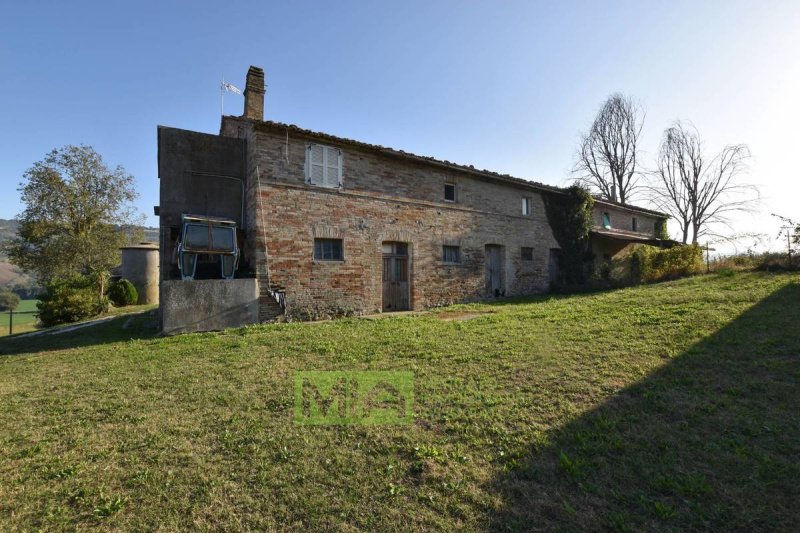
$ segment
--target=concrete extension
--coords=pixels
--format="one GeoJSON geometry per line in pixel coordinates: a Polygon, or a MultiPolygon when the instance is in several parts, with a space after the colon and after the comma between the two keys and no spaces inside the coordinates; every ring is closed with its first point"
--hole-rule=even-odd
{"type": "Polygon", "coordinates": [[[162,334],[169,335],[190,332],[220,330],[232,327],[238,327],[259,322],[259,293],[258,280],[251,278],[228,280],[219,279],[207,280],[196,280],[189,282],[178,280],[163,280],[160,285],[160,319],[162,334]]]}

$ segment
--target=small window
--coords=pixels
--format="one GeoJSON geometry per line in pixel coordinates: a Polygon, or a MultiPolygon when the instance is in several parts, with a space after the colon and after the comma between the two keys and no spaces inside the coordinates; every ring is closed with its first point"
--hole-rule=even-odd
{"type": "Polygon", "coordinates": [[[456,246],[443,245],[443,256],[442,260],[446,263],[460,263],[460,247],[456,246]]]}
{"type": "Polygon", "coordinates": [[[444,200],[450,202],[456,202],[456,185],[452,183],[444,183],[444,200]]]}
{"type": "Polygon", "coordinates": [[[521,259],[524,261],[532,261],[533,259],[533,248],[531,247],[521,247],[521,259]]]}
{"type": "Polygon", "coordinates": [[[638,231],[638,221],[636,217],[632,217],[632,221],[631,228],[632,226],[632,231],[638,231]]]}
{"type": "Polygon", "coordinates": [[[531,198],[527,197],[523,197],[522,200],[522,215],[526,216],[531,214],[531,198]]]}
{"type": "Polygon", "coordinates": [[[611,220],[610,215],[608,212],[604,212],[603,215],[603,227],[606,229],[611,229],[611,220]]]}
{"type": "Polygon", "coordinates": [[[319,144],[311,143],[307,145],[305,168],[306,183],[318,186],[334,188],[341,187],[342,183],[342,153],[339,149],[319,144]]]}
{"type": "Polygon", "coordinates": [[[343,241],[340,239],[314,239],[314,259],[321,261],[343,261],[343,241]]]}

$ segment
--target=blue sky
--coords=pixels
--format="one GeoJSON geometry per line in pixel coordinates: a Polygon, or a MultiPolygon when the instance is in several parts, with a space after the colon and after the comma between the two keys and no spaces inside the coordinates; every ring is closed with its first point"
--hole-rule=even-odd
{"type": "MultiPolygon", "coordinates": [[[[92,144],[111,165],[120,164],[136,177],[140,209],[155,226],[152,206],[158,204],[156,126],[160,124],[217,133],[220,119],[219,84],[221,76],[242,88],[249,64],[264,67],[268,86],[265,109],[266,118],[558,185],[567,183],[580,131],[587,128],[606,95],[618,91],[634,96],[647,108],[643,142],[645,164],[652,163],[662,131],[677,117],[694,122],[712,153],[729,143],[748,143],[754,155],[747,181],[760,185],[764,201],[759,214],[738,219],[736,232],[766,232],[773,247],[777,224],[768,214],[775,211],[799,218],[800,179],[795,158],[800,116],[800,2],[438,2],[103,2],[16,2],[5,6],[0,21],[0,125],[0,218],[12,218],[21,208],[16,188],[24,171],[53,148],[72,143],[92,144]]],[[[241,114],[241,96],[226,95],[226,114],[241,114]]]]}

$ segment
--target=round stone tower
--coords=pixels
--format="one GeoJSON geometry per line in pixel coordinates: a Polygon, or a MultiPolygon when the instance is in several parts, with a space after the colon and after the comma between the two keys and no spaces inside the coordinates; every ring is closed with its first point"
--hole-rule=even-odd
{"type": "Polygon", "coordinates": [[[144,242],[137,245],[128,246],[121,248],[122,256],[121,274],[123,278],[127,279],[136,287],[138,294],[138,304],[157,304],[159,300],[159,250],[157,244],[144,242]]]}

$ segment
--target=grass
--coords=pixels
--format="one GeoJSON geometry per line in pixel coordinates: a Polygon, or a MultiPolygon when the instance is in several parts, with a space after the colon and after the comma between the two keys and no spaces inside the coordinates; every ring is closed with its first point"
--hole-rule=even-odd
{"type": "Polygon", "coordinates": [[[703,277],[604,293],[452,307],[437,313],[374,320],[350,319],[317,324],[289,323],[167,338],[154,337],[153,311],[50,338],[0,339],[0,482],[0,523],[4,530],[68,529],[171,530],[327,529],[546,530],[797,530],[800,468],[800,274],[738,273],[703,277]],[[312,426],[292,424],[293,374],[301,370],[401,370],[414,372],[415,422],[406,426],[312,426]]]}
{"type": "MultiPolygon", "coordinates": [[[[13,323],[13,334],[36,330],[37,326],[37,316],[32,313],[38,311],[37,305],[38,299],[25,299],[20,301],[18,307],[14,310],[13,323]]],[[[6,310],[0,313],[0,336],[6,336],[9,332],[8,328],[9,314],[6,310]]]]}
{"type": "MultiPolygon", "coordinates": [[[[31,332],[43,328],[38,321],[37,316],[29,311],[38,312],[37,304],[39,300],[35,299],[21,300],[19,307],[15,310],[13,318],[13,335],[31,332]],[[24,314],[20,313],[23,311],[27,312],[24,314]]],[[[148,304],[146,305],[134,305],[122,307],[111,307],[106,313],[73,323],[63,324],[52,327],[58,329],[71,326],[105,317],[137,313],[157,308],[157,305],[148,304]]],[[[0,314],[0,337],[8,336],[8,313],[4,312],[0,314]]]]}

